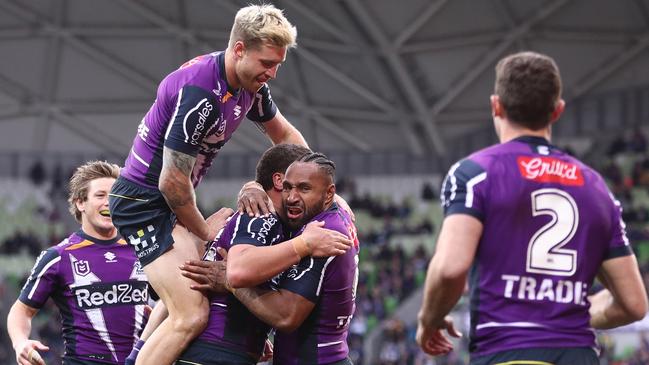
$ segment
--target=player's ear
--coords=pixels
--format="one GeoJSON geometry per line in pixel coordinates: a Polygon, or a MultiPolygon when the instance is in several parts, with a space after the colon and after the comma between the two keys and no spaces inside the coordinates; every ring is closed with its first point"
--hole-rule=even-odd
{"type": "Polygon", "coordinates": [[[336,189],[335,184],[332,184],[328,186],[326,193],[326,197],[325,201],[326,205],[329,205],[334,199],[336,193],[336,189]]]}
{"type": "Polygon", "coordinates": [[[85,209],[85,204],[84,200],[80,199],[77,199],[75,202],[76,208],[81,212],[83,212],[85,209]]]}
{"type": "Polygon", "coordinates": [[[243,42],[241,41],[236,41],[233,47],[234,54],[238,57],[236,58],[242,58],[245,51],[245,46],[243,42]]]}
{"type": "Polygon", "coordinates": [[[503,115],[502,104],[500,103],[499,96],[494,94],[490,96],[490,101],[492,112],[492,116],[494,117],[498,117],[502,118],[503,115]]]}
{"type": "Polygon", "coordinates": [[[559,100],[556,104],[555,108],[552,113],[551,115],[550,122],[552,124],[556,122],[559,118],[565,109],[565,102],[563,99],[559,99],[559,100]]]}
{"type": "Polygon", "coordinates": [[[276,172],[272,176],[274,190],[281,191],[283,188],[283,184],[284,174],[276,172]]]}

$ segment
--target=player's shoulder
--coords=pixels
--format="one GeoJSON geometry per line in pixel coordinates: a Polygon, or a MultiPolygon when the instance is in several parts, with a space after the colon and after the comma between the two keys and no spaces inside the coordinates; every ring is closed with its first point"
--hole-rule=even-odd
{"type": "Polygon", "coordinates": [[[171,94],[172,93],[186,92],[190,90],[197,94],[201,94],[201,96],[214,96],[211,91],[214,84],[216,68],[214,64],[214,54],[205,54],[197,57],[187,62],[177,69],[167,75],[161,83],[164,91],[171,94]]]}
{"type": "Polygon", "coordinates": [[[228,224],[232,224],[236,226],[237,230],[246,229],[257,229],[265,227],[267,229],[274,227],[281,227],[281,222],[276,214],[268,214],[256,217],[256,216],[251,217],[247,214],[243,214],[235,213],[239,215],[231,220],[228,224]]]}
{"type": "Polygon", "coordinates": [[[315,216],[311,221],[324,221],[324,227],[330,229],[338,231],[342,233],[347,234],[347,229],[345,224],[346,220],[347,213],[342,209],[334,202],[328,209],[315,216]]]}

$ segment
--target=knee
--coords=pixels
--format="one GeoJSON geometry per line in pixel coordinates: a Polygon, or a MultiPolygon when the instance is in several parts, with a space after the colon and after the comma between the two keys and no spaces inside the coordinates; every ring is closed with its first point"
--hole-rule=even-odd
{"type": "Polygon", "coordinates": [[[208,313],[204,313],[201,311],[196,311],[192,313],[185,313],[184,315],[178,316],[172,321],[174,331],[178,333],[182,333],[188,338],[193,338],[197,336],[202,333],[207,326],[208,320],[208,313]]]}
{"type": "Polygon", "coordinates": [[[194,310],[188,311],[182,311],[173,316],[172,324],[175,331],[182,333],[193,338],[203,332],[207,326],[207,322],[209,317],[209,304],[205,299],[198,307],[194,307],[194,310]]]}

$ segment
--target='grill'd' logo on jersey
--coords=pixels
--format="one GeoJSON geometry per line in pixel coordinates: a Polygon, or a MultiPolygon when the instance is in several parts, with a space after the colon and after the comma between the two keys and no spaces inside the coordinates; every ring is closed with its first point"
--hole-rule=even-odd
{"type": "Polygon", "coordinates": [[[526,179],[541,182],[558,183],[563,185],[580,186],[584,185],[584,181],[582,173],[577,165],[549,157],[539,157],[519,156],[517,160],[520,173],[526,179]]]}
{"type": "Polygon", "coordinates": [[[97,283],[90,285],[78,287],[73,289],[78,305],[80,309],[91,309],[119,305],[129,305],[146,304],[148,299],[147,284],[144,282],[132,282],[97,283]]]}

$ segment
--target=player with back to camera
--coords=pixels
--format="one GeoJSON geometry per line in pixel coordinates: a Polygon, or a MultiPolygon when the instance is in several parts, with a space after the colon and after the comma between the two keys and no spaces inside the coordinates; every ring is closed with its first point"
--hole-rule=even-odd
{"type": "Polygon", "coordinates": [[[34,267],[17,300],[11,308],[7,320],[7,326],[18,364],[45,364],[37,351],[48,351],[48,347],[39,341],[30,339],[33,318],[51,296],[60,312],[65,353],[61,362],[66,365],[91,364],[123,364],[143,326],[148,295],[148,285],[143,271],[132,250],[123,239],[119,237],[108,212],[108,194],[119,173],[118,165],[100,161],[92,161],[78,167],[70,180],[69,207],[71,213],[81,225],[80,229],[55,246],[43,251],[36,261],[34,267]]]}
{"type": "Polygon", "coordinates": [[[643,318],[647,311],[647,296],[634,255],[625,234],[619,202],[614,199],[601,176],[591,168],[551,144],[551,127],[563,112],[565,103],[561,98],[561,81],[558,68],[551,58],[537,53],[523,52],[503,58],[496,66],[495,92],[490,99],[495,129],[501,143],[476,152],[452,166],[443,184],[441,199],[445,214],[435,253],[428,269],[416,338],[422,349],[433,356],[452,351],[452,345],[442,332],[445,328],[451,336],[460,336],[448,314],[460,297],[469,275],[471,320],[469,338],[472,365],[495,364],[599,364],[594,329],[617,327],[643,318]],[[608,288],[591,297],[587,297],[595,276],[608,288]]]}

